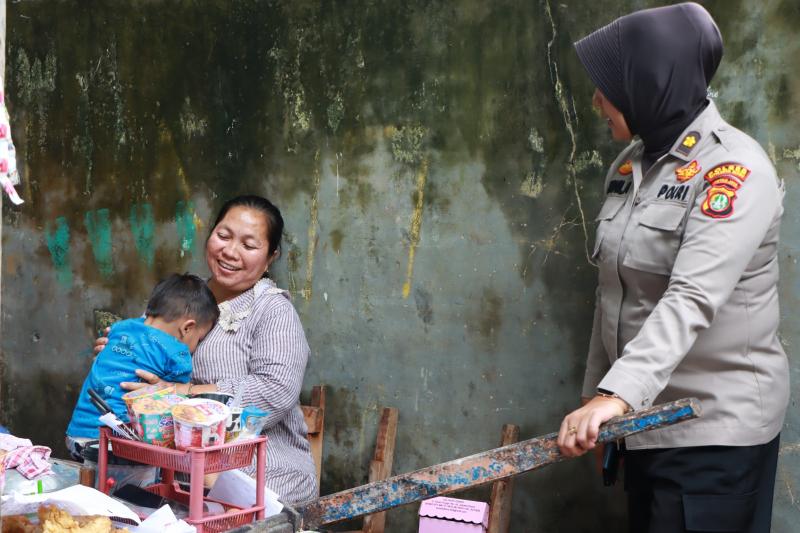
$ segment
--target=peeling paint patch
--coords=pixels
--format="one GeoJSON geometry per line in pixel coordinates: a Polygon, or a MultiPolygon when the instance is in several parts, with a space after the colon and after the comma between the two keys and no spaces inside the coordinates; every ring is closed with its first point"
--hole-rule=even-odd
{"type": "Polygon", "coordinates": [[[793,160],[797,162],[797,169],[800,170],[800,145],[795,149],[790,149],[786,148],[783,152],[783,158],[793,160]]]}
{"type": "Polygon", "coordinates": [[[427,179],[428,169],[428,163],[427,158],[423,159],[417,174],[416,203],[414,211],[412,215],[410,233],[410,243],[406,275],[406,279],[402,291],[403,299],[407,299],[410,293],[416,249],[419,243],[423,209],[424,205],[424,191],[427,179]]]}
{"type": "Polygon", "coordinates": [[[186,138],[190,139],[197,136],[201,136],[206,133],[208,126],[207,120],[199,117],[194,113],[191,107],[190,98],[187,96],[182,107],[179,119],[182,131],[186,138]]]}
{"type": "Polygon", "coordinates": [[[540,153],[544,153],[544,139],[535,128],[531,128],[528,138],[529,144],[531,148],[535,152],[540,153]]]}
{"type": "Polygon", "coordinates": [[[57,218],[55,222],[56,225],[55,230],[51,231],[50,226],[46,227],[44,232],[47,246],[50,253],[54,267],[56,271],[56,277],[59,284],[66,288],[70,287],[72,283],[72,274],[69,255],[70,247],[70,230],[66,218],[62,216],[57,218]]]}
{"type": "Polygon", "coordinates": [[[308,248],[306,256],[306,277],[303,292],[303,296],[306,300],[310,300],[312,296],[314,258],[317,241],[318,211],[318,199],[320,188],[319,151],[317,151],[315,156],[314,187],[310,210],[310,218],[308,232],[308,248]]]}
{"type": "Polygon", "coordinates": [[[178,237],[180,244],[180,257],[184,257],[187,253],[191,254],[194,248],[194,244],[196,236],[196,228],[194,222],[195,215],[193,202],[178,201],[176,207],[176,211],[175,220],[178,237]]]}
{"type": "Polygon", "coordinates": [[[153,210],[151,204],[134,204],[131,208],[129,220],[137,251],[142,259],[149,268],[153,266],[155,253],[154,242],[155,223],[153,215],[153,210]]]}
{"type": "Polygon", "coordinates": [[[603,162],[598,150],[592,150],[591,152],[587,151],[583,152],[578,156],[574,166],[576,172],[581,172],[586,169],[592,167],[599,169],[603,169],[603,162]]]}
{"type": "Polygon", "coordinates": [[[341,93],[336,93],[328,107],[327,110],[328,125],[332,132],[335,134],[344,115],[344,102],[341,93]]]}
{"type": "Polygon", "coordinates": [[[407,164],[414,164],[423,160],[423,148],[424,142],[429,130],[424,126],[419,125],[415,126],[407,126],[394,130],[391,135],[391,147],[394,158],[399,162],[407,164]]]}
{"type": "Polygon", "coordinates": [[[535,171],[530,171],[520,186],[519,191],[522,194],[531,198],[538,198],[544,189],[544,185],[539,175],[535,171]]]}
{"type": "Polygon", "coordinates": [[[94,211],[90,211],[85,214],[84,223],[87,230],[94,257],[101,274],[108,279],[113,273],[112,238],[109,210],[105,208],[94,211]]]}

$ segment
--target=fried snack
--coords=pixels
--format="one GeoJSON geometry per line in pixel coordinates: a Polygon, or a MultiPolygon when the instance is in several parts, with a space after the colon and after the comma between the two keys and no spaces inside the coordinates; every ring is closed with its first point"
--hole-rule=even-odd
{"type": "Polygon", "coordinates": [[[39,524],[34,524],[25,515],[15,515],[4,517],[3,521],[2,533],[116,533],[127,532],[127,529],[118,529],[113,527],[111,521],[108,517],[95,515],[91,516],[79,516],[75,517],[53,505],[41,505],[38,510],[39,524]]]}
{"type": "Polygon", "coordinates": [[[37,526],[30,522],[30,521],[25,515],[10,515],[2,517],[2,533],[34,533],[37,526]]]}

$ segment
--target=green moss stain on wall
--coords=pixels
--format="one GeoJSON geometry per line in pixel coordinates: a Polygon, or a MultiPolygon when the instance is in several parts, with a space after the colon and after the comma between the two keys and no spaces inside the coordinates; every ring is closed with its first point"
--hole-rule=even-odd
{"type": "Polygon", "coordinates": [[[55,220],[55,228],[51,229],[49,226],[45,229],[45,233],[46,244],[51,256],[53,266],[56,272],[57,279],[60,285],[64,287],[69,287],[72,283],[72,273],[70,263],[70,233],[67,221],[65,217],[60,217],[55,220]]]}
{"type": "Polygon", "coordinates": [[[85,213],[84,222],[92,249],[93,255],[102,276],[109,277],[113,274],[114,267],[113,262],[112,235],[109,212],[106,208],[85,213]]]}
{"type": "Polygon", "coordinates": [[[155,228],[152,205],[145,203],[143,204],[135,204],[131,206],[129,218],[130,225],[133,235],[136,248],[140,256],[148,267],[152,267],[154,262],[155,252],[154,236],[155,228]]]}

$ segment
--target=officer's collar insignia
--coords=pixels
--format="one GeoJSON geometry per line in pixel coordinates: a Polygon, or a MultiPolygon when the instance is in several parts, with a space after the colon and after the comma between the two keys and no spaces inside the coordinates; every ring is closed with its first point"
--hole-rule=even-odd
{"type": "Polygon", "coordinates": [[[684,137],[678,146],[676,150],[680,153],[687,156],[692,152],[696,144],[700,141],[702,137],[700,133],[696,131],[691,131],[684,137]]]}
{"type": "Polygon", "coordinates": [[[687,181],[691,179],[696,175],[701,172],[702,169],[699,165],[695,159],[688,164],[675,170],[676,177],[679,182],[683,182],[687,181]]]}
{"type": "Polygon", "coordinates": [[[734,201],[737,197],[736,193],[750,174],[750,169],[736,163],[724,163],[714,167],[705,175],[705,179],[710,185],[707,191],[707,195],[701,207],[701,211],[706,215],[712,218],[728,218],[734,211],[734,201]]]}
{"type": "Polygon", "coordinates": [[[632,161],[628,160],[621,165],[618,170],[618,174],[625,176],[625,175],[629,175],[633,172],[632,161]]]}

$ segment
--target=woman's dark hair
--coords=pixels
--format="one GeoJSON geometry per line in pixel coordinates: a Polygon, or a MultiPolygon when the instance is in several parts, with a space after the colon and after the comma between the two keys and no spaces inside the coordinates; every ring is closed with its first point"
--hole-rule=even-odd
{"type": "Polygon", "coordinates": [[[256,210],[264,214],[267,221],[268,257],[271,257],[275,251],[279,250],[281,240],[284,226],[284,222],[279,209],[267,199],[256,195],[241,195],[229,200],[223,205],[211,227],[211,232],[221,222],[229,210],[235,207],[244,207],[256,210]]]}
{"type": "Polygon", "coordinates": [[[149,317],[160,317],[169,322],[185,317],[193,319],[200,325],[214,324],[219,316],[219,309],[215,297],[208,287],[206,282],[197,276],[189,274],[179,274],[175,273],[160,281],[153,290],[149,299],[145,313],[149,317]]]}

